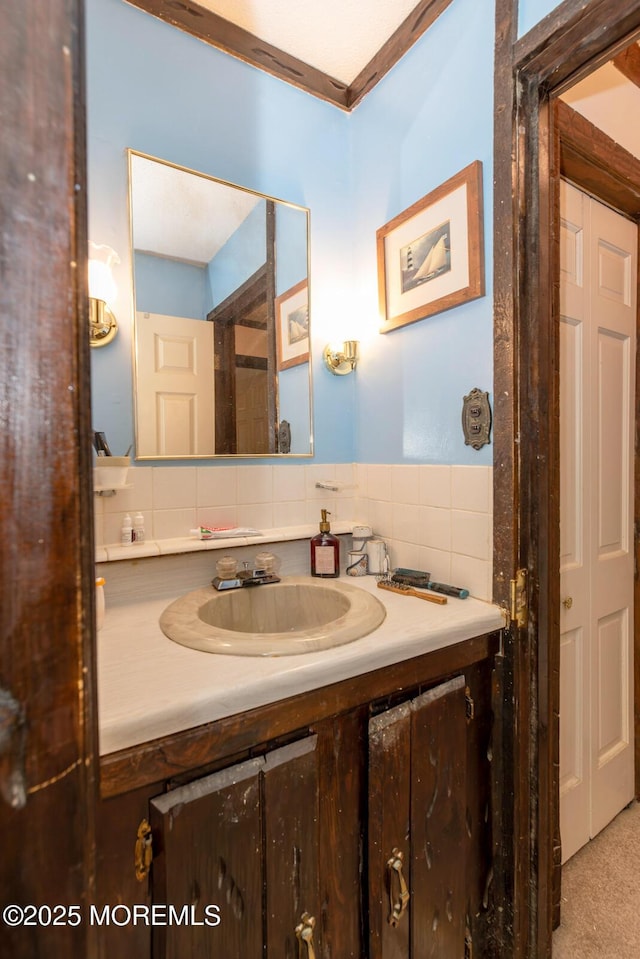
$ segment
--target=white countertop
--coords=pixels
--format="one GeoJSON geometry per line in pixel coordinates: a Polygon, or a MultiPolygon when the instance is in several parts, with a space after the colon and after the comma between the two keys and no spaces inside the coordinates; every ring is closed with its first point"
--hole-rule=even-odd
{"type": "Polygon", "coordinates": [[[357,578],[343,576],[342,580],[373,593],[386,606],[387,618],[373,633],[347,644],[327,651],[285,656],[255,657],[213,654],[184,647],[166,638],[157,623],[162,610],[180,594],[108,608],[104,626],[98,634],[98,692],[100,751],[102,755],[219,719],[380,668],[502,628],[505,616],[499,607],[471,598],[460,600],[450,598],[444,607],[377,589],[374,576],[357,578]]]}

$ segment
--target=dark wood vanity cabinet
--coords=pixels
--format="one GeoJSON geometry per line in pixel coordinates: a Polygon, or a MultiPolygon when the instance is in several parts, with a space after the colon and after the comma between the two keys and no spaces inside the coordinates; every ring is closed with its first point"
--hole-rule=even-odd
{"type": "Polygon", "coordinates": [[[485,948],[486,897],[491,865],[491,674],[496,635],[479,638],[279,703],[103,759],[103,799],[98,819],[101,841],[98,898],[103,903],[145,903],[191,909],[189,924],[165,923],[100,930],[100,955],[170,959],[187,956],[236,959],[455,959],[490,954],[485,948]],[[152,829],[153,861],[149,878],[141,883],[132,878],[133,845],[140,811],[146,812],[152,829]],[[108,835],[100,827],[101,816],[105,828],[118,822],[117,835],[108,835]],[[136,790],[123,790],[128,777],[136,790]],[[123,845],[127,818],[129,845],[123,845]]]}

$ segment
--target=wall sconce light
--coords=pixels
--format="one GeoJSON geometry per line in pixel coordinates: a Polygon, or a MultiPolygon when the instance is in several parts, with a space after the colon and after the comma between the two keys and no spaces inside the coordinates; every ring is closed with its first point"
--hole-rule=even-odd
{"type": "Polygon", "coordinates": [[[89,241],[89,270],[88,274],[89,300],[90,342],[91,347],[105,346],[114,338],[117,332],[117,322],[111,306],[117,296],[117,288],[113,277],[112,266],[120,260],[114,249],[106,245],[99,245],[89,241]]]}
{"type": "Polygon", "coordinates": [[[356,367],[358,359],[358,341],[354,340],[346,340],[344,343],[336,346],[329,344],[324,349],[323,356],[325,364],[331,373],[335,375],[345,375],[354,371],[356,367]]]}

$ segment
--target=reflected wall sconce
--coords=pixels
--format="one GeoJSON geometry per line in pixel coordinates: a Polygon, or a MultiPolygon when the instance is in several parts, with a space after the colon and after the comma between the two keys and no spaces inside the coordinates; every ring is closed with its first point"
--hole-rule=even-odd
{"type": "Polygon", "coordinates": [[[357,365],[358,359],[358,349],[359,343],[355,340],[346,340],[343,344],[337,345],[328,344],[324,349],[323,356],[325,364],[331,373],[335,375],[345,375],[354,371],[357,365]]]}
{"type": "Polygon", "coordinates": [[[93,347],[103,346],[112,341],[117,332],[117,320],[111,308],[117,294],[117,289],[112,271],[112,266],[120,261],[116,252],[110,247],[106,245],[99,245],[89,241],[89,265],[88,278],[89,300],[90,344],[93,347]]]}

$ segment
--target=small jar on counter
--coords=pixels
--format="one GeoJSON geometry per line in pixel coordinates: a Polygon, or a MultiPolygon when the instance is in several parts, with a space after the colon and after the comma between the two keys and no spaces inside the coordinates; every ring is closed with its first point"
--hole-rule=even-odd
{"type": "Polygon", "coordinates": [[[273,575],[277,575],[280,569],[281,561],[276,555],[269,551],[260,551],[255,558],[255,569],[262,569],[267,573],[273,575]]]}
{"type": "Polygon", "coordinates": [[[234,556],[227,555],[221,557],[216,563],[216,573],[218,578],[223,580],[228,579],[233,579],[236,575],[238,563],[234,556]]]}

